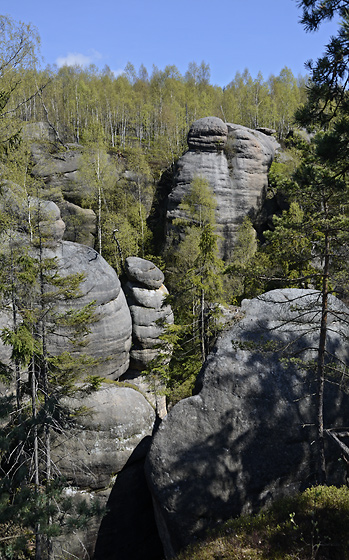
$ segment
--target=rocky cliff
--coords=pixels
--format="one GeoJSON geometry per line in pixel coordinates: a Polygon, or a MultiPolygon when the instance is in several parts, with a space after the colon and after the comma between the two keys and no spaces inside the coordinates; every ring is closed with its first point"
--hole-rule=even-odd
{"type": "MultiPolygon", "coordinates": [[[[219,338],[213,351],[204,365],[197,383],[196,395],[178,403],[165,418],[153,440],[147,461],[147,475],[156,512],[157,522],[167,558],[172,558],[180,550],[217,523],[242,513],[254,512],[277,497],[302,489],[315,481],[315,431],[314,422],[315,398],[314,375],[311,365],[318,344],[319,320],[319,296],[317,292],[287,289],[270,292],[253,300],[246,300],[242,303],[240,320],[219,338]]],[[[333,296],[330,301],[328,352],[348,367],[349,361],[346,345],[349,329],[347,321],[349,310],[333,296]]],[[[325,427],[347,426],[349,419],[349,399],[336,384],[327,383],[325,394],[325,427]]],[[[344,469],[338,461],[339,453],[329,445],[326,450],[329,482],[344,483],[344,469]]]]}
{"type": "MultiPolygon", "coordinates": [[[[59,273],[63,276],[71,274],[83,273],[85,277],[79,288],[80,296],[70,301],[60,302],[58,311],[63,312],[72,309],[81,308],[88,303],[95,302],[95,320],[90,327],[87,346],[84,351],[98,360],[95,370],[96,374],[112,379],[116,379],[126,372],[129,366],[129,356],[132,338],[132,322],[130,312],[118,277],[114,269],[93,249],[84,245],[66,241],[62,241],[51,248],[45,250],[45,257],[56,259],[59,273]]],[[[50,340],[50,348],[55,353],[60,353],[69,349],[68,342],[64,336],[52,336],[50,340]]]]}
{"type": "Polygon", "coordinates": [[[179,206],[185,194],[189,192],[192,181],[197,176],[207,179],[211,187],[217,203],[216,212],[217,232],[221,238],[220,253],[225,260],[231,257],[238,227],[247,214],[256,223],[261,212],[268,184],[268,171],[279,145],[273,137],[262,132],[237,125],[224,123],[221,119],[214,117],[206,117],[194,122],[188,134],[188,150],[178,161],[173,188],[168,197],[166,218],[167,244],[171,242],[171,233],[174,229],[173,221],[183,215],[179,206]]]}
{"type": "Polygon", "coordinates": [[[53,200],[59,207],[63,219],[66,225],[64,239],[88,245],[94,247],[96,227],[96,215],[91,209],[81,207],[82,200],[90,194],[89,186],[83,183],[78,175],[81,167],[81,158],[84,148],[78,144],[70,144],[64,149],[57,144],[55,133],[46,122],[26,124],[23,130],[23,137],[29,143],[32,156],[32,174],[35,178],[40,180],[45,192],[44,198],[53,200]]]}

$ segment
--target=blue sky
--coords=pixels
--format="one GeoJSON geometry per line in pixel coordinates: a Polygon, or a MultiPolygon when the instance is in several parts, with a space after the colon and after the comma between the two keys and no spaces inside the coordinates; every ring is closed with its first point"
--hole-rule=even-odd
{"type": "Polygon", "coordinates": [[[335,33],[336,23],[324,24],[318,33],[306,33],[299,22],[300,13],[295,0],[88,0],[62,0],[52,3],[47,0],[13,0],[0,12],[27,23],[32,22],[38,29],[41,39],[41,48],[44,64],[84,64],[93,63],[102,69],[106,64],[117,74],[123,70],[129,60],[138,69],[142,63],[151,75],[153,64],[162,70],[167,65],[175,65],[184,76],[190,62],[209,64],[211,72],[211,83],[224,86],[232,80],[237,72],[247,68],[254,78],[260,70],[266,80],[270,74],[278,74],[285,65],[296,75],[305,73],[304,64],[306,60],[320,56],[331,34],[335,33]]]}

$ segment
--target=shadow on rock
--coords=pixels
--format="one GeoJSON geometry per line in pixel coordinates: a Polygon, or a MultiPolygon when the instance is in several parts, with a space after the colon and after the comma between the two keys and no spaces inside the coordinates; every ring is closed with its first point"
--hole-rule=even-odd
{"type": "Polygon", "coordinates": [[[159,538],[154,516],[151,496],[147,486],[144,471],[144,461],[151,442],[151,436],[147,436],[140,443],[134,451],[124,467],[118,475],[107,504],[107,512],[103,519],[99,531],[95,551],[94,560],[161,560],[164,556],[162,545],[159,538]]]}
{"type": "MultiPolygon", "coordinates": [[[[197,384],[198,394],[178,403],[163,421],[154,437],[146,464],[147,479],[153,495],[157,522],[167,558],[173,558],[181,549],[202,536],[205,531],[228,518],[257,511],[277,498],[301,490],[315,482],[315,429],[316,393],[312,360],[317,338],[314,310],[309,318],[294,306],[296,301],[287,299],[294,296],[303,297],[304,293],[284,291],[272,294],[274,298],[287,303],[285,310],[279,306],[269,307],[269,302],[252,300],[246,304],[245,316],[240,323],[223,334],[204,366],[197,384]],[[307,357],[307,365],[299,365],[299,352],[307,357]],[[282,350],[292,344],[292,353],[288,359],[282,350]],[[260,338],[262,333],[265,338],[262,345],[260,338]]],[[[349,397],[330,381],[326,386],[325,409],[325,427],[348,424],[349,397]]],[[[328,349],[340,359],[348,358],[343,336],[349,329],[332,320],[328,349]]],[[[329,483],[344,483],[344,473],[338,462],[339,454],[330,444],[327,449],[329,483]]]]}

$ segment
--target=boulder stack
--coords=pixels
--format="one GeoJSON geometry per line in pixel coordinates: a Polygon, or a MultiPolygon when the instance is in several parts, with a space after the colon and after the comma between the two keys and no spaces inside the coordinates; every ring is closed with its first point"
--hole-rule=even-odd
{"type": "Polygon", "coordinates": [[[220,119],[216,117],[205,117],[207,118],[202,118],[194,122],[189,131],[188,136],[188,145],[190,150],[215,152],[223,149],[227,141],[228,131],[227,125],[220,119]]]}
{"type": "MultiPolygon", "coordinates": [[[[138,390],[111,383],[104,383],[99,391],[84,399],[83,403],[89,413],[78,417],[75,427],[68,430],[67,435],[63,432],[55,434],[52,446],[52,459],[55,467],[69,482],[69,494],[75,500],[85,499],[91,502],[98,501],[102,508],[107,505],[108,515],[102,524],[102,538],[98,548],[103,547],[103,558],[110,558],[105,549],[112,555],[112,547],[109,542],[117,531],[116,520],[118,519],[117,508],[122,506],[122,519],[127,519],[134,530],[144,531],[143,523],[146,518],[148,532],[152,532],[152,539],[156,540],[155,526],[150,497],[147,490],[142,469],[155,421],[155,410],[138,390]],[[113,497],[118,491],[121,480],[124,493],[133,498],[116,503],[113,497]],[[141,504],[141,512],[129,508],[135,505],[132,499],[141,504]]],[[[89,520],[85,528],[70,535],[68,544],[65,537],[55,539],[54,547],[57,557],[69,556],[78,558],[93,557],[101,520],[96,517],[89,520]]],[[[146,550],[148,542],[145,536],[134,535],[131,540],[146,550]]],[[[70,399],[68,404],[72,410],[81,406],[81,400],[70,399]]],[[[124,535],[119,536],[121,542],[131,542],[130,529],[127,540],[124,535]]]]}
{"type": "Polygon", "coordinates": [[[131,357],[131,367],[141,370],[145,368],[150,361],[158,355],[160,342],[159,337],[164,332],[164,325],[173,323],[174,319],[171,307],[166,304],[167,289],[163,284],[164,276],[160,269],[151,262],[138,257],[128,257],[125,264],[128,281],[125,287],[125,291],[132,319],[132,337],[133,341],[130,355],[131,357]]]}

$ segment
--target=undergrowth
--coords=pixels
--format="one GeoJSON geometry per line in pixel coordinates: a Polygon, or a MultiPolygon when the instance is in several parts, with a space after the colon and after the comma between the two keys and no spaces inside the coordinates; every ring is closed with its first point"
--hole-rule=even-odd
{"type": "Polygon", "coordinates": [[[348,487],[319,486],[311,488],[296,496],[278,501],[269,509],[255,516],[242,517],[229,521],[208,535],[205,541],[188,549],[178,556],[177,560],[349,560],[349,491],[348,487]]]}

